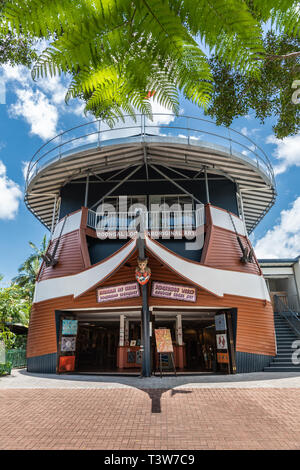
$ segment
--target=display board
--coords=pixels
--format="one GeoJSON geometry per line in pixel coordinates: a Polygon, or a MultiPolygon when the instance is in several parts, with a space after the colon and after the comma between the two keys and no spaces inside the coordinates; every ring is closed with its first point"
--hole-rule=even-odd
{"type": "Polygon", "coordinates": [[[171,333],[169,329],[156,329],[155,331],[155,335],[157,351],[159,353],[173,353],[173,346],[172,342],[171,333]]]}
{"type": "Polygon", "coordinates": [[[225,313],[221,313],[223,314],[219,314],[215,315],[215,327],[216,331],[226,331],[227,329],[226,317],[225,313]]]}
{"type": "Polygon", "coordinates": [[[65,319],[63,320],[62,321],[62,335],[69,335],[76,336],[77,332],[78,324],[77,320],[69,320],[65,319]]]}

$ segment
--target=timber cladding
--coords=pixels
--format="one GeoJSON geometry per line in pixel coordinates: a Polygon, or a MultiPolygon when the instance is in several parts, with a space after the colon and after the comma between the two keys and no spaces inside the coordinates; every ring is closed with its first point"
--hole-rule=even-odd
{"type": "MultiPolygon", "coordinates": [[[[85,244],[84,246],[81,230],[75,230],[64,235],[60,238],[55,256],[58,260],[58,264],[53,268],[53,266],[47,267],[43,261],[39,275],[39,281],[78,273],[85,269],[88,266],[86,258],[86,254],[87,248],[85,238],[84,240],[85,244]]],[[[51,242],[48,249],[48,253],[52,254],[57,241],[56,239],[51,242]]]]}
{"type": "MultiPolygon", "coordinates": [[[[179,303],[173,300],[167,299],[149,298],[149,305],[162,306],[176,306],[180,312],[180,306],[196,305],[210,307],[237,308],[237,327],[236,350],[242,352],[274,356],[275,354],[275,341],[273,312],[271,303],[260,300],[226,295],[222,298],[218,298],[199,289],[196,303],[185,302],[179,303]]],[[[88,308],[100,308],[96,300],[96,288],[75,300],[70,296],[58,298],[34,304],[32,308],[28,337],[27,350],[27,356],[31,357],[54,353],[57,352],[57,344],[55,314],[56,310],[88,308]]],[[[130,299],[106,303],[105,307],[121,306],[132,307],[134,306],[141,307],[141,299],[130,299]]]]}
{"type": "MultiPolygon", "coordinates": [[[[202,289],[197,287],[197,302],[182,302],[175,300],[160,298],[152,298],[150,295],[151,281],[148,285],[150,306],[177,307],[179,313],[182,306],[192,306],[228,308],[237,308],[237,323],[236,352],[266,356],[274,356],[276,351],[274,323],[272,306],[270,302],[263,300],[226,294],[222,297],[218,297],[202,289]]],[[[72,295],[56,298],[33,304],[31,314],[27,348],[27,357],[33,357],[57,353],[57,344],[55,311],[69,309],[100,308],[96,295],[96,291],[99,286],[107,286],[121,284],[135,280],[135,269],[137,265],[137,253],[136,251],[103,282],[92,288],[79,297],[74,299],[72,295]]],[[[240,262],[241,251],[234,232],[212,225],[209,208],[206,208],[207,215],[206,238],[201,263],[212,268],[246,272],[259,275],[260,271],[256,262],[244,264],[240,262]]],[[[69,275],[80,272],[87,268],[90,264],[83,223],[79,229],[62,236],[58,246],[57,255],[59,261],[55,268],[42,266],[39,281],[57,277],[69,275]]],[[[152,254],[149,250],[146,250],[152,273],[152,280],[183,285],[192,284],[180,276],[152,254]]],[[[141,298],[130,299],[105,302],[105,307],[134,307],[141,308],[142,302],[141,298]]],[[[240,235],[243,243],[247,243],[246,238],[240,235]]],[[[50,251],[54,248],[52,244],[50,251]]]]}

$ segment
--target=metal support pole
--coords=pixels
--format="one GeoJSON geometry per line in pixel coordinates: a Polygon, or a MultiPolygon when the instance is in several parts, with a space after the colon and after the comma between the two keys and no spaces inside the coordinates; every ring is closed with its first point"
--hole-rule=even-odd
{"type": "Polygon", "coordinates": [[[189,192],[183,187],[174,181],[174,180],[164,173],[154,165],[152,164],[148,164],[148,165],[160,174],[167,180],[169,181],[182,191],[189,196],[198,203],[201,204],[202,204],[202,202],[192,194],[189,192]]]}
{"type": "Polygon", "coordinates": [[[51,230],[51,235],[53,234],[55,222],[56,205],[57,201],[57,197],[55,196],[54,204],[53,209],[52,217],[51,230]]]}
{"type": "Polygon", "coordinates": [[[120,182],[117,184],[95,203],[90,209],[92,209],[97,206],[99,206],[102,201],[110,195],[120,186],[128,180],[135,173],[142,167],[142,165],[138,165],[140,166],[135,167],[135,169],[129,174],[120,182]]]}
{"type": "Polygon", "coordinates": [[[88,172],[86,179],[85,197],[84,203],[84,207],[87,207],[88,205],[88,200],[89,184],[89,174],[88,172]]]}
{"type": "Polygon", "coordinates": [[[208,204],[210,203],[209,190],[207,174],[207,170],[206,168],[204,169],[205,181],[206,197],[206,203],[208,204]]]}
{"type": "MultiPolygon", "coordinates": [[[[151,377],[151,358],[150,335],[150,313],[148,303],[148,289],[147,284],[141,286],[142,292],[142,314],[141,319],[142,341],[143,348],[142,361],[142,366],[141,377],[151,377]]],[[[140,235],[137,240],[138,252],[141,259],[145,258],[145,242],[140,233],[140,235]]]]}

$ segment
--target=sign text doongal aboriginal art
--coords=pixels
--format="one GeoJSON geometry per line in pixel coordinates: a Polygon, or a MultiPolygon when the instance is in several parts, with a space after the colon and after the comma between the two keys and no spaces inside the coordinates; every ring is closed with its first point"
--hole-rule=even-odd
{"type": "Polygon", "coordinates": [[[172,284],[156,281],[152,281],[152,291],[151,293],[152,297],[168,298],[169,299],[185,301],[192,302],[196,302],[196,287],[185,285],[172,284]]]}
{"type": "Polygon", "coordinates": [[[138,281],[129,283],[98,288],[97,291],[97,302],[99,303],[118,300],[126,299],[134,297],[140,297],[140,291],[138,281]]]}

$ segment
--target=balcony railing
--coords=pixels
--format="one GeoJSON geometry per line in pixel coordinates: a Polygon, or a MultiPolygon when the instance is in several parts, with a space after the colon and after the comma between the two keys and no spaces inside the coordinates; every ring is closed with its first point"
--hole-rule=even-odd
{"type": "Polygon", "coordinates": [[[83,151],[96,147],[100,149],[102,146],[110,144],[117,140],[126,142],[131,138],[140,138],[142,142],[146,137],[170,137],[188,145],[194,145],[200,142],[204,146],[209,144],[213,148],[225,151],[253,164],[268,177],[271,183],[275,186],[275,182],[273,170],[270,160],[262,148],[257,145],[254,141],[237,130],[218,125],[210,120],[182,115],[176,116],[166,113],[154,113],[152,121],[142,114],[136,114],[134,121],[131,116],[124,116],[124,122],[118,122],[115,127],[109,128],[105,123],[98,120],[88,122],[65,131],[54,137],[39,148],[30,161],[28,166],[26,180],[26,189],[32,179],[42,169],[49,164],[71,155],[79,150],[83,151]]]}
{"type": "Polygon", "coordinates": [[[145,231],[150,233],[152,237],[157,238],[170,236],[176,238],[186,237],[187,238],[192,238],[200,228],[204,226],[205,220],[205,212],[203,207],[196,210],[188,211],[153,211],[131,212],[103,212],[105,213],[96,212],[90,209],[88,211],[87,226],[93,229],[97,232],[99,238],[128,238],[135,235],[138,232],[145,231]]]}

